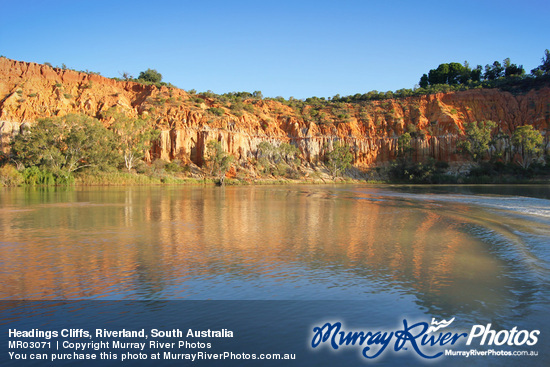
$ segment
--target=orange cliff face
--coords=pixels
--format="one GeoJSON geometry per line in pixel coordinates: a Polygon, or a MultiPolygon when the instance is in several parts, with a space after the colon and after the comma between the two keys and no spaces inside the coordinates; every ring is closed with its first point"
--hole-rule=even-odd
{"type": "Polygon", "coordinates": [[[0,58],[0,150],[7,153],[11,137],[19,132],[22,124],[32,124],[41,118],[79,113],[99,118],[107,125],[113,122],[104,113],[113,108],[129,117],[145,116],[161,133],[151,152],[152,157],[167,160],[177,159],[201,165],[208,141],[214,139],[222,142],[223,147],[243,163],[256,156],[257,145],[264,141],[275,143],[289,142],[299,147],[306,161],[315,163],[322,158],[326,149],[337,139],[345,142],[354,148],[355,165],[362,167],[386,163],[396,157],[398,137],[412,128],[420,133],[412,142],[416,152],[415,159],[422,160],[430,157],[449,162],[461,159],[456,152],[456,146],[466,123],[491,120],[496,122],[503,133],[509,135],[519,126],[530,124],[543,133],[547,153],[549,149],[547,133],[550,121],[550,90],[548,86],[519,95],[494,89],[475,89],[467,91],[358,103],[335,103],[316,107],[305,105],[296,109],[273,100],[244,100],[245,109],[232,109],[230,105],[205,96],[190,95],[183,90],[110,79],[97,75],[0,58]],[[317,109],[319,118],[311,118],[313,109],[317,109]],[[217,108],[218,113],[213,113],[211,108],[217,108]]]}

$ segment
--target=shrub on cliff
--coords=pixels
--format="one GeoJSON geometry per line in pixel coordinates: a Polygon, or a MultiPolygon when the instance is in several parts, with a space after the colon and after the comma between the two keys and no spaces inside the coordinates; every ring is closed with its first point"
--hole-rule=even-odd
{"type": "Polygon", "coordinates": [[[143,81],[153,83],[160,83],[162,80],[162,74],[157,71],[154,69],[148,69],[145,71],[140,72],[139,76],[138,77],[138,81],[143,81]]]}
{"type": "Polygon", "coordinates": [[[212,107],[208,109],[208,112],[216,116],[223,116],[225,112],[224,109],[216,107],[212,107]]]}

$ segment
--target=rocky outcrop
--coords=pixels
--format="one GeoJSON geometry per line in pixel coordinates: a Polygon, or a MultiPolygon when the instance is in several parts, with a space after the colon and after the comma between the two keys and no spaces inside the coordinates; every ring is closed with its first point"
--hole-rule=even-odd
{"type": "Polygon", "coordinates": [[[456,153],[456,146],[467,122],[492,120],[496,122],[500,131],[505,135],[511,134],[517,126],[530,124],[543,133],[548,152],[548,130],[550,119],[550,87],[546,87],[516,95],[494,89],[477,89],[461,92],[436,94],[423,96],[348,104],[335,103],[313,106],[299,103],[292,107],[274,100],[244,100],[244,109],[208,96],[191,95],[183,90],[111,79],[96,74],[86,73],[0,58],[0,150],[8,152],[10,138],[19,132],[23,124],[31,125],[40,118],[78,113],[96,117],[107,125],[112,123],[105,112],[113,109],[132,117],[146,117],[161,133],[151,152],[152,157],[167,160],[177,159],[201,165],[208,140],[216,139],[243,164],[255,156],[258,144],[266,140],[275,143],[290,142],[298,147],[307,161],[315,162],[322,158],[325,151],[336,140],[344,141],[353,147],[356,166],[383,164],[396,156],[398,137],[408,130],[414,137],[415,159],[420,160],[430,157],[445,161],[455,161],[460,158],[456,153]]]}

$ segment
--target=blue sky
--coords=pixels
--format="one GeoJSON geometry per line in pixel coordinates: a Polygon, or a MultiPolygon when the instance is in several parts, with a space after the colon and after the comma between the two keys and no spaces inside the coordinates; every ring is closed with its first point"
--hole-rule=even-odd
{"type": "Polygon", "coordinates": [[[469,62],[471,66],[484,65],[510,57],[513,63],[524,65],[527,72],[539,65],[546,49],[550,49],[550,2],[546,0],[503,1],[401,1],[395,0],[373,1],[288,1],[284,0],[272,1],[119,1],[115,0],[75,1],[14,1],[0,0],[2,12],[0,27],[0,54],[12,59],[57,65],[66,64],[69,68],[99,72],[106,77],[115,77],[126,71],[135,76],[150,67],[163,74],[163,80],[184,89],[211,90],[217,93],[261,90],[265,96],[305,98],[313,96],[325,97],[414,87],[422,74],[444,62],[469,62]]]}

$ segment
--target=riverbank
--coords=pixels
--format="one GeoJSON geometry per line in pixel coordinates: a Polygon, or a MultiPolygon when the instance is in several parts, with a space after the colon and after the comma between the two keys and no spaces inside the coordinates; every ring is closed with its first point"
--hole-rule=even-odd
{"type": "MultiPolygon", "coordinates": [[[[114,186],[137,185],[172,185],[176,184],[187,185],[220,185],[220,179],[209,177],[189,177],[181,175],[171,175],[151,176],[142,174],[132,173],[115,172],[113,173],[104,173],[96,175],[89,175],[85,174],[76,176],[74,184],[80,186],[114,186]]],[[[387,183],[384,181],[379,181],[338,177],[334,179],[327,177],[313,177],[295,178],[277,177],[273,176],[269,177],[259,177],[224,178],[224,185],[230,186],[253,185],[276,185],[299,184],[356,184],[369,182],[374,183],[387,183]]]]}
{"type": "MultiPolygon", "coordinates": [[[[224,178],[224,186],[259,185],[330,184],[446,184],[550,184],[550,169],[545,165],[528,171],[475,169],[466,173],[446,172],[422,169],[408,170],[398,175],[392,174],[392,167],[378,168],[364,171],[354,170],[338,177],[333,177],[322,167],[311,168],[302,171],[302,175],[283,176],[248,174],[229,175],[224,178]]],[[[203,171],[197,170],[190,172],[170,172],[166,171],[142,173],[121,171],[99,172],[86,171],[64,176],[55,176],[50,173],[37,170],[33,176],[19,171],[13,166],[7,165],[0,168],[0,187],[37,186],[136,186],[159,185],[220,185],[220,179],[213,177],[208,177],[203,171]]]]}

